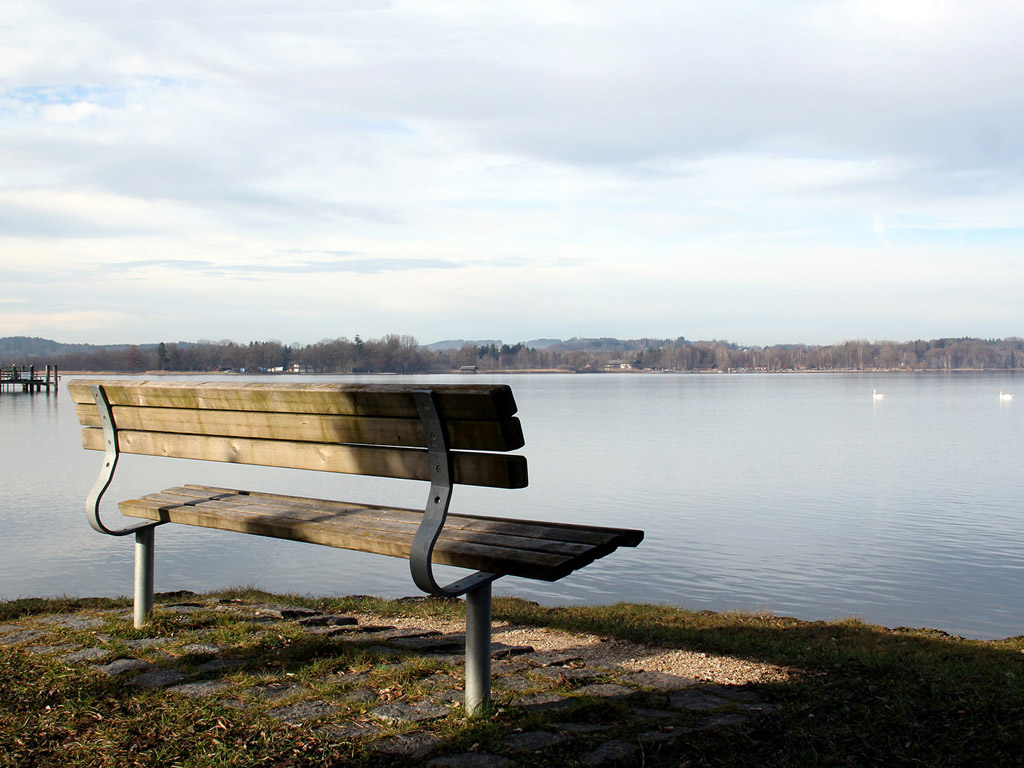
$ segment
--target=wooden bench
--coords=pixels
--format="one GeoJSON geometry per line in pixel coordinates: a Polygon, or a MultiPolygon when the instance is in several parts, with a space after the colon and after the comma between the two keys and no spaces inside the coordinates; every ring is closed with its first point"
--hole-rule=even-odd
{"type": "Polygon", "coordinates": [[[389,385],[73,380],[67,384],[81,424],[83,447],[106,452],[100,475],[85,504],[91,527],[105,534],[135,536],[135,626],[143,626],[153,608],[153,528],[164,523],[181,523],[408,558],[414,584],[431,595],[466,598],[466,711],[472,714],[488,703],[490,694],[491,582],[505,574],[553,582],[623,546],[638,546],[644,533],[636,530],[447,513],[454,484],[513,489],[527,486],[527,464],[524,456],[507,453],[525,445],[511,389],[503,385],[389,385]],[[145,521],[114,529],[101,520],[99,508],[122,453],[139,454],[422,480],[430,484],[425,507],[420,510],[185,484],[118,504],[122,514],[145,521]],[[472,573],[445,587],[435,581],[432,563],[468,568],[472,573]]]}

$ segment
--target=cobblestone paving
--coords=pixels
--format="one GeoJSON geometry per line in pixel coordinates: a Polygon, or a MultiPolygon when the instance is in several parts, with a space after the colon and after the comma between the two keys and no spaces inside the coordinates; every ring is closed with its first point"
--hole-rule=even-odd
{"type": "Polygon", "coordinates": [[[140,689],[159,690],[165,695],[202,699],[235,709],[256,710],[289,726],[310,729],[325,739],[357,743],[403,765],[422,762],[431,768],[515,766],[529,754],[531,766],[548,753],[554,765],[607,766],[635,764],[638,752],[646,746],[682,738],[695,731],[734,726],[771,712],[774,708],[750,687],[721,685],[661,672],[590,666],[571,649],[535,652],[533,647],[493,644],[493,704],[503,710],[545,714],[536,727],[512,729],[492,751],[453,749],[431,727],[444,718],[461,718],[463,634],[359,624],[353,616],[329,615],[310,609],[227,600],[160,605],[157,611],[180,622],[180,628],[160,636],[118,639],[108,632],[129,630],[132,616],[122,611],[87,611],[71,616],[41,616],[0,625],[0,645],[57,658],[69,665],[88,667],[140,689]],[[248,623],[254,633],[291,648],[305,637],[331,641],[339,651],[357,649],[366,669],[331,671],[313,687],[297,682],[285,666],[247,659],[244,643],[210,637],[222,612],[248,623]],[[373,669],[408,670],[409,683],[379,690],[374,684],[373,669]],[[617,713],[605,722],[595,721],[594,711],[617,713]]]}

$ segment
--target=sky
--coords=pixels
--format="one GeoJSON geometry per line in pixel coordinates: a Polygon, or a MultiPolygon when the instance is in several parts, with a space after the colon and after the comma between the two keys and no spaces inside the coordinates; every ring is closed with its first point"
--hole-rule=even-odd
{"type": "Polygon", "coordinates": [[[0,8],[0,333],[97,344],[213,340],[313,343],[324,338],[410,334],[424,344],[446,339],[529,340],[589,336],[719,339],[754,345],[1024,334],[1024,4],[1003,0],[748,0],[440,2],[435,0],[5,0],[0,8]]]}

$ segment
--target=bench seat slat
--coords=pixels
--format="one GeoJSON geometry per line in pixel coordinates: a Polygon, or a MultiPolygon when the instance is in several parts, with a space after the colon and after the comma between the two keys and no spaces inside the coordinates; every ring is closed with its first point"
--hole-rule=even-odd
{"type": "MultiPolygon", "coordinates": [[[[69,381],[66,388],[75,403],[90,403],[92,399],[89,389],[90,384],[102,384],[112,406],[135,406],[294,413],[306,413],[419,418],[409,385],[373,384],[209,382],[141,381],[95,381],[82,379],[69,381]]],[[[506,385],[431,385],[430,389],[437,392],[445,419],[470,420],[503,420],[515,415],[517,408],[510,388],[506,385]]]]}
{"type": "MultiPolygon", "coordinates": [[[[118,432],[118,446],[122,453],[170,456],[184,458],[378,476],[422,480],[430,480],[427,450],[326,443],[308,443],[280,440],[265,440],[123,430],[118,432]]],[[[453,452],[455,482],[460,484],[507,488],[521,488],[527,485],[526,459],[522,456],[488,453],[453,452]]],[[[104,451],[103,430],[89,427],[82,430],[83,448],[104,451]]]]}
{"type": "MultiPolygon", "coordinates": [[[[321,502],[324,514],[311,514],[309,499],[294,496],[295,506],[289,509],[287,496],[259,496],[229,489],[205,488],[176,488],[120,504],[121,511],[128,516],[239,531],[407,558],[418,522],[409,522],[423,515],[416,510],[362,505],[347,505],[342,502],[321,502]],[[374,512],[370,518],[334,513],[336,509],[374,512]],[[384,528],[376,518],[388,517],[387,512],[395,512],[392,528],[384,528]]],[[[517,520],[495,519],[501,530],[484,531],[466,527],[445,528],[434,550],[433,562],[478,570],[486,570],[552,582],[622,546],[634,546],[642,532],[616,529],[597,529],[603,541],[585,546],[559,539],[545,540],[536,536],[533,522],[524,526],[524,536],[513,535],[517,520]]],[[[455,525],[463,516],[452,514],[448,519],[455,525]]],[[[479,525],[488,519],[473,515],[472,521],[479,525]]]]}
{"type": "MultiPolygon", "coordinates": [[[[227,411],[178,408],[148,408],[136,406],[117,406],[112,409],[115,422],[120,429],[222,436],[292,440],[298,441],[417,446],[426,446],[420,419],[347,416],[328,414],[267,413],[249,411],[227,411]]],[[[509,451],[521,448],[525,444],[521,424],[516,417],[499,421],[467,421],[453,420],[447,423],[451,448],[487,451],[509,451]]],[[[99,411],[94,402],[76,404],[76,411],[81,425],[89,427],[101,427],[99,411]]]]}
{"type": "MultiPolygon", "coordinates": [[[[462,528],[469,530],[498,532],[593,545],[605,544],[611,537],[619,540],[619,546],[637,546],[643,539],[644,531],[577,524],[515,519],[508,523],[506,518],[459,513],[450,513],[446,520],[445,529],[462,528]]],[[[316,511],[328,510],[370,516],[374,515],[399,516],[406,510],[376,505],[340,502],[311,498],[273,494],[262,492],[248,492],[249,503],[254,504],[266,503],[273,504],[275,500],[281,500],[292,509],[304,508],[316,511]]],[[[195,490],[213,493],[222,492],[223,489],[204,485],[190,484],[183,487],[183,495],[188,495],[195,490]]],[[[423,513],[419,510],[407,510],[409,518],[419,524],[423,513]]],[[[165,493],[178,491],[173,488],[165,493]]]]}
{"type": "MultiPolygon", "coordinates": [[[[212,494],[210,500],[185,488],[173,488],[143,497],[144,504],[179,505],[201,504],[204,510],[229,513],[238,513],[293,519],[298,522],[324,523],[339,531],[351,529],[356,530],[392,532],[410,537],[415,535],[423,516],[423,511],[401,508],[367,508],[342,502],[322,503],[318,509],[298,499],[295,505],[288,504],[286,499],[272,500],[244,493],[212,494]]],[[[445,526],[445,535],[452,540],[474,541],[485,544],[560,555],[575,556],[585,553],[592,545],[533,535],[527,526],[523,532],[516,531],[514,526],[506,526],[504,530],[468,529],[462,526],[445,526]]]]}

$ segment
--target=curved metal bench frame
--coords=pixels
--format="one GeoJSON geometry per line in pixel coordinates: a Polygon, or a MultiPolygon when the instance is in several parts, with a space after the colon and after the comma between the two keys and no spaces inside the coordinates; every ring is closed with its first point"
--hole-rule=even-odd
{"type": "MultiPolygon", "coordinates": [[[[480,571],[441,587],[435,579],[432,568],[432,551],[443,529],[451,499],[453,482],[453,463],[446,424],[435,391],[415,390],[413,394],[428,449],[431,485],[422,521],[414,537],[410,553],[410,571],[416,586],[428,594],[449,598],[466,597],[466,672],[465,705],[468,713],[477,712],[490,701],[491,585],[501,574],[480,571]]],[[[114,529],[106,525],[100,517],[100,503],[112,481],[119,459],[118,431],[110,404],[102,385],[92,385],[90,390],[98,410],[104,434],[105,458],[98,477],[86,500],[87,518],[91,527],[98,532],[115,536],[135,535],[134,627],[143,627],[152,612],[154,588],[154,528],[163,522],[148,522],[114,529]]]]}
{"type": "Polygon", "coordinates": [[[111,528],[104,524],[100,516],[100,503],[113,478],[120,454],[116,427],[110,403],[102,386],[94,385],[89,388],[97,406],[104,434],[105,458],[98,477],[86,500],[87,519],[91,527],[99,532],[115,536],[135,535],[134,612],[134,627],[142,627],[152,611],[154,586],[154,528],[162,522],[136,524],[118,529],[111,528]]]}

